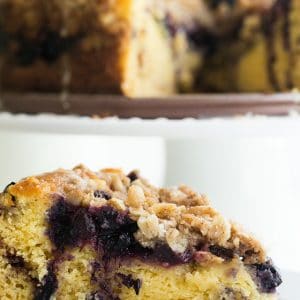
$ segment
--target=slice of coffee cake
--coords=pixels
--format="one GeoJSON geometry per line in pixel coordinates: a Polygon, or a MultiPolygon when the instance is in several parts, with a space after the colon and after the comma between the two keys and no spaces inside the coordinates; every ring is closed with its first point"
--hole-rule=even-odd
{"type": "Polygon", "coordinates": [[[153,187],[135,171],[126,176],[121,170],[107,169],[95,173],[80,165],[72,170],[59,170],[39,176],[29,177],[17,183],[10,184],[0,196],[0,299],[7,299],[168,299],[172,300],[197,299],[277,299],[276,288],[281,284],[281,279],[259,242],[243,231],[235,224],[229,222],[211,207],[206,197],[196,193],[186,186],[168,189],[153,187]]]}

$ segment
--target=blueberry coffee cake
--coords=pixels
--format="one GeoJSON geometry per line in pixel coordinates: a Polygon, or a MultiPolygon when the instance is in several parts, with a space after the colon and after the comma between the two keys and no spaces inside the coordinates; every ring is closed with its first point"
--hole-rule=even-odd
{"type": "Polygon", "coordinates": [[[198,194],[186,186],[175,188],[157,188],[151,185],[135,171],[127,175],[117,169],[105,169],[94,173],[81,165],[71,170],[60,169],[54,172],[28,178],[8,185],[0,195],[0,299],[79,299],[92,300],[101,299],[110,300],[149,299],[182,300],[189,299],[198,300],[277,299],[276,289],[281,283],[281,278],[259,242],[245,232],[237,225],[228,221],[211,206],[206,197],[198,194]]]}
{"type": "Polygon", "coordinates": [[[27,91],[99,93],[122,93],[129,96],[160,96],[183,92],[257,92],[286,91],[300,86],[300,62],[299,55],[300,21],[298,17],[300,13],[300,2],[296,0],[106,0],[1,0],[0,5],[0,59],[1,89],[5,91],[27,91]]]}

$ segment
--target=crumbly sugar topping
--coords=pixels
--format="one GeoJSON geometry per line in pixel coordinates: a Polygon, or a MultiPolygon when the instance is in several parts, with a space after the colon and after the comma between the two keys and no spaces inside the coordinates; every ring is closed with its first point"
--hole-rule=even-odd
{"type": "MultiPolygon", "coordinates": [[[[104,169],[98,172],[93,172],[81,165],[71,170],[60,169],[54,172],[35,177],[29,177],[12,186],[8,187],[8,193],[14,197],[20,195],[40,197],[46,201],[53,201],[56,195],[62,196],[73,204],[95,207],[108,205],[120,211],[128,211],[130,218],[137,222],[138,228],[135,237],[143,247],[153,247],[160,243],[166,243],[174,252],[182,253],[190,247],[196,248],[200,245],[213,245],[231,250],[242,258],[247,263],[252,264],[266,262],[265,252],[260,243],[253,237],[245,232],[237,225],[228,221],[211,206],[206,196],[200,195],[185,185],[171,188],[157,188],[151,185],[144,179],[140,177],[136,171],[127,176],[119,169],[104,169]]],[[[5,203],[11,203],[5,198],[5,203]]],[[[5,193],[1,197],[7,197],[5,193]]]]}

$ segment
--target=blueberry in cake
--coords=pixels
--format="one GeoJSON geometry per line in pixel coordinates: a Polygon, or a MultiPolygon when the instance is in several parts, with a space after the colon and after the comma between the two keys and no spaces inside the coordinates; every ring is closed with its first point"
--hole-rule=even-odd
{"type": "Polygon", "coordinates": [[[17,183],[10,184],[0,195],[0,299],[84,299],[88,300],[105,299],[164,299],[168,300],[203,299],[254,299],[277,299],[276,288],[281,284],[281,278],[259,242],[236,225],[227,221],[210,205],[206,197],[196,193],[186,186],[175,188],[157,188],[151,185],[135,171],[126,176],[121,170],[105,169],[94,173],[81,165],[71,170],[59,170],[39,176],[29,177],[17,183]]]}

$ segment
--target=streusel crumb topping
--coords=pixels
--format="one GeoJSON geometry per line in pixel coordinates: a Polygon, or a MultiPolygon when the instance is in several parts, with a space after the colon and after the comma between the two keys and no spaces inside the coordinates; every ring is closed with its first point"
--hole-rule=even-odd
{"type": "MultiPolygon", "coordinates": [[[[197,193],[185,185],[169,188],[157,188],[153,186],[140,176],[137,171],[131,172],[128,176],[120,169],[104,169],[98,172],[93,172],[81,165],[71,170],[60,169],[54,172],[34,177],[29,177],[12,186],[8,187],[9,194],[14,197],[23,196],[33,196],[44,201],[53,201],[57,195],[62,196],[73,204],[95,207],[100,207],[106,205],[110,206],[120,211],[127,211],[131,219],[137,222],[138,230],[135,234],[136,239],[143,247],[153,247],[160,243],[166,243],[174,252],[183,253],[191,247],[197,248],[201,245],[215,245],[223,249],[229,249],[242,258],[245,262],[250,264],[266,262],[265,251],[258,241],[235,224],[228,221],[211,206],[206,196],[197,193]]],[[[203,257],[200,250],[197,258],[207,262],[208,257],[203,257]]],[[[4,199],[1,205],[11,205],[11,201],[4,199]]],[[[7,197],[5,193],[1,197],[7,197]]]]}

